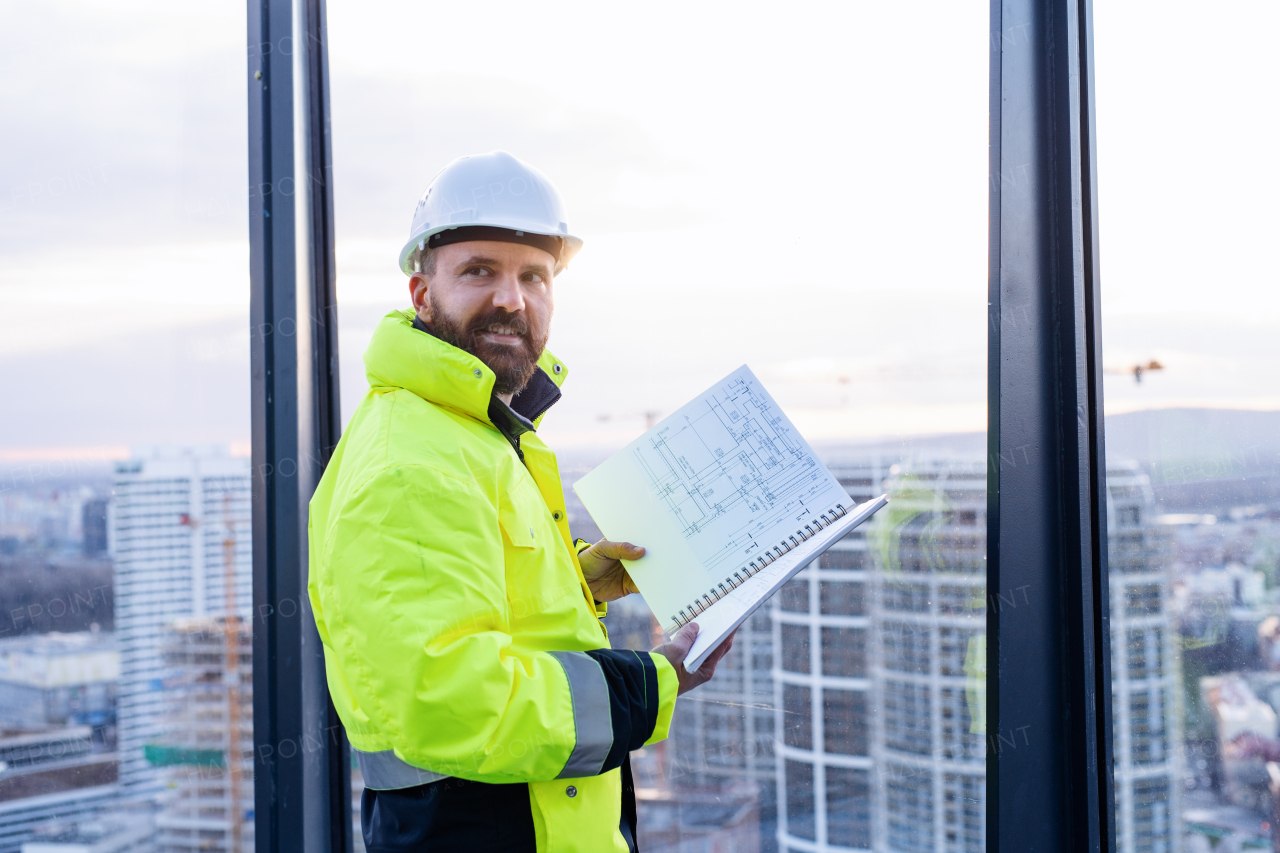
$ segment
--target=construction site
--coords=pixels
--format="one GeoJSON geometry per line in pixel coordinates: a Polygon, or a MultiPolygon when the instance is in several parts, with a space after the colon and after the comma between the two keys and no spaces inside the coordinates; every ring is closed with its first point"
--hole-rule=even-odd
{"type": "Polygon", "coordinates": [[[168,853],[199,851],[242,853],[254,849],[253,821],[252,641],[250,627],[236,616],[226,617],[193,617],[174,621],[167,629],[161,656],[170,673],[164,684],[167,710],[162,725],[166,733],[160,742],[146,746],[146,758],[154,766],[167,768],[167,789],[160,797],[162,808],[156,819],[156,849],[168,853]]]}

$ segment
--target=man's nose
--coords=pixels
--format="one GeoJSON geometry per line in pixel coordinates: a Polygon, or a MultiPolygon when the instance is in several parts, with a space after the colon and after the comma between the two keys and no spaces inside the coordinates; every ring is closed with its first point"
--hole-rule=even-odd
{"type": "Polygon", "coordinates": [[[493,305],[503,309],[510,313],[516,313],[524,309],[525,303],[519,281],[515,275],[510,275],[502,277],[495,288],[493,296],[493,305]]]}

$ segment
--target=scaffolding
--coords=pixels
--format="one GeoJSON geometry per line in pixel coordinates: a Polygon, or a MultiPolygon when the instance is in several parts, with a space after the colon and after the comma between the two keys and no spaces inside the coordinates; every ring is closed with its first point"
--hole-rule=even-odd
{"type": "Polygon", "coordinates": [[[169,676],[165,681],[166,709],[163,741],[146,747],[147,759],[154,765],[169,768],[169,790],[162,813],[157,817],[158,849],[166,853],[185,853],[189,851],[219,851],[245,853],[253,848],[251,813],[253,809],[252,770],[253,751],[252,714],[252,640],[250,628],[237,616],[188,618],[175,621],[167,628],[162,654],[169,676]]]}

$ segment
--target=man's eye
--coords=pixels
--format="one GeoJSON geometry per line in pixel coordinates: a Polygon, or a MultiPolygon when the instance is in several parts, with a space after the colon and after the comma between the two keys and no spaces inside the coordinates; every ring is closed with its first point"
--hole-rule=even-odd
{"type": "Polygon", "coordinates": [[[527,273],[524,277],[524,281],[531,283],[541,283],[545,280],[540,274],[534,273],[527,273]]]}
{"type": "Polygon", "coordinates": [[[471,267],[464,271],[464,275],[475,275],[479,276],[488,275],[490,271],[486,268],[480,267],[471,267]]]}

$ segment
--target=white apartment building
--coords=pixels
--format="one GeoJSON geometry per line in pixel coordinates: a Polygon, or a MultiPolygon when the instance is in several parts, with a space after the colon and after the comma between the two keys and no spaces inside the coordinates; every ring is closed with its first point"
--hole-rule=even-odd
{"type": "Polygon", "coordinates": [[[1183,770],[1180,659],[1172,618],[1172,538],[1168,526],[1156,523],[1154,499],[1148,477],[1134,464],[1119,464],[1107,468],[1108,522],[1116,822],[1118,849],[1127,853],[1169,853],[1179,849],[1183,834],[1180,782],[1183,770]]]}
{"type": "Polygon", "coordinates": [[[147,451],[126,462],[117,463],[109,523],[110,545],[115,564],[115,630],[121,670],[117,696],[117,709],[121,787],[126,794],[160,789],[161,773],[146,762],[143,748],[160,734],[165,669],[160,654],[166,625],[184,617],[217,616],[227,613],[226,566],[234,572],[234,601],[229,603],[242,618],[249,619],[252,605],[251,498],[250,461],[210,447],[147,451]]]}
{"type": "Polygon", "coordinates": [[[874,637],[871,670],[873,696],[872,755],[876,770],[872,848],[883,853],[982,853],[985,849],[985,801],[986,471],[983,459],[920,459],[894,467],[884,485],[892,500],[870,532],[875,573],[871,611],[874,637]]]}
{"type": "MultiPolygon", "coordinates": [[[[916,459],[889,467],[875,458],[827,463],[857,502],[888,491],[892,503],[786,587],[774,602],[774,666],[780,849],[792,851],[875,851],[879,853],[979,853],[985,849],[985,762],[986,478],[985,460],[958,458],[916,459]]],[[[1127,853],[1172,853],[1180,848],[1179,665],[1169,606],[1172,585],[1165,529],[1156,523],[1150,483],[1134,464],[1116,464],[1109,468],[1109,542],[1118,849],[1127,853]]],[[[1016,608],[1018,590],[1004,590],[999,606],[1016,608]]]]}
{"type": "Polygon", "coordinates": [[[732,650],[719,662],[714,679],[681,698],[673,716],[666,774],[676,794],[720,794],[729,799],[745,797],[756,799],[754,835],[762,853],[776,850],[778,800],[774,749],[775,731],[775,694],[772,675],[773,634],[769,607],[762,607],[738,629],[732,650]]]}
{"type": "MultiPolygon", "coordinates": [[[[869,654],[873,576],[868,538],[868,524],[850,534],[789,583],[773,601],[775,722],[779,849],[791,851],[864,850],[870,847],[873,811],[872,702],[869,654]]],[[[872,458],[850,462],[828,461],[828,466],[857,503],[883,493],[882,484],[889,471],[888,463],[872,458]]]]}

